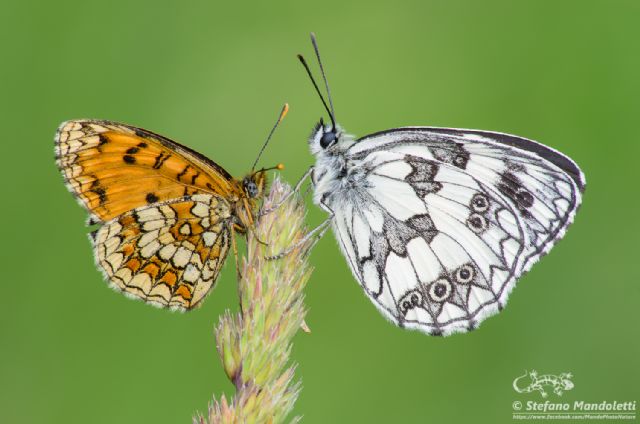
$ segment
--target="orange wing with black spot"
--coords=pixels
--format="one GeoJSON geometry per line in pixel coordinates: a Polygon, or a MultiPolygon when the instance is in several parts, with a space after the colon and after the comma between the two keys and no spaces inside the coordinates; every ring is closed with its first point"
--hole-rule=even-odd
{"type": "Polygon", "coordinates": [[[230,204],[218,195],[196,194],[173,200],[143,206],[127,212],[103,225],[91,235],[97,265],[101,268],[112,287],[123,292],[130,297],[139,298],[153,305],[181,310],[191,309],[200,303],[213,287],[229,249],[232,223],[230,204]]]}
{"type": "Polygon", "coordinates": [[[242,195],[241,184],[215,163],[191,149],[149,131],[109,121],[95,120],[76,120],[63,123],[58,129],[55,140],[56,162],[64,177],[68,188],[91,215],[90,222],[103,225],[91,235],[96,262],[112,287],[131,297],[139,298],[157,306],[185,310],[195,307],[212,289],[229,250],[237,211],[232,206],[242,195]]]}
{"type": "Polygon", "coordinates": [[[230,201],[236,200],[241,192],[240,184],[222,168],[202,155],[169,139],[146,130],[109,121],[95,120],[74,120],[63,123],[58,129],[55,139],[56,162],[62,173],[69,189],[92,215],[93,221],[102,222],[110,220],[143,205],[166,201],[200,193],[216,194],[230,201]]]}

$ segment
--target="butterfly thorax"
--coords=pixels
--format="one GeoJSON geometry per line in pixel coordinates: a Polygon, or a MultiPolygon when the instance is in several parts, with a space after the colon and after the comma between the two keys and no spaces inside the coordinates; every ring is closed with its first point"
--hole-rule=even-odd
{"type": "Polygon", "coordinates": [[[330,206],[346,196],[353,196],[356,188],[362,188],[365,175],[364,168],[347,157],[346,151],[355,141],[354,137],[349,134],[344,133],[339,126],[336,131],[337,135],[334,143],[326,147],[322,148],[322,134],[332,131],[330,126],[325,127],[317,126],[309,140],[311,152],[316,156],[316,164],[314,168],[314,178],[315,190],[314,199],[315,203],[324,206],[330,206]]]}
{"type": "Polygon", "coordinates": [[[238,182],[240,188],[237,192],[242,194],[233,202],[236,220],[235,224],[238,231],[243,232],[248,228],[252,226],[255,221],[258,202],[263,196],[267,182],[265,171],[259,171],[248,175],[238,182]]]}

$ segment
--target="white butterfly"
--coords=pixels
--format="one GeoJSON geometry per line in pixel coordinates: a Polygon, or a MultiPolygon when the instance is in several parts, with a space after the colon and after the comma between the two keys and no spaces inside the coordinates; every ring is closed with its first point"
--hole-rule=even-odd
{"type": "Polygon", "coordinates": [[[331,223],[337,239],[353,273],[367,295],[384,316],[400,327],[420,330],[431,335],[445,335],[474,329],[485,319],[503,309],[517,279],[524,273],[564,235],[580,204],[585,185],[584,174],[570,158],[542,144],[517,136],[487,131],[426,127],[395,128],[355,139],[336,125],[333,105],[315,38],[312,33],[312,41],[322,73],[331,107],[327,105],[303,57],[299,56],[331,118],[331,125],[325,125],[321,119],[309,138],[310,149],[317,159],[310,172],[315,191],[313,200],[331,215],[324,223],[331,223]]]}

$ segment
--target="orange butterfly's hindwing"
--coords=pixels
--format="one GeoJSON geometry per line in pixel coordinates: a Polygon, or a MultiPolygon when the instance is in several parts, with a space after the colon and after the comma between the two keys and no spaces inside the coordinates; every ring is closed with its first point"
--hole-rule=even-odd
{"type": "Polygon", "coordinates": [[[218,196],[198,194],[138,208],[128,212],[106,223],[92,235],[92,240],[96,262],[113,288],[157,306],[181,310],[187,310],[196,306],[212,288],[228,252],[230,243],[231,209],[226,200],[218,196]]]}

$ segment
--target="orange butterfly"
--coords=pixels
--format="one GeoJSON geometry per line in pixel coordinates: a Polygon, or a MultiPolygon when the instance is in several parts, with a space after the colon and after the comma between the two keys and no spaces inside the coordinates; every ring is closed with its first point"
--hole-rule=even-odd
{"type": "MultiPolygon", "coordinates": [[[[128,296],[141,299],[156,306],[188,311],[198,305],[214,286],[231,244],[237,259],[235,232],[244,234],[252,227],[267,183],[266,170],[283,169],[282,165],[257,171],[253,171],[241,180],[235,179],[221,167],[204,156],[167,138],[143,129],[105,120],[73,120],[62,123],[55,136],[56,162],[70,191],[90,213],[89,224],[101,224],[100,228],[90,234],[97,266],[102,270],[110,286],[128,296]]],[[[260,155],[276,128],[289,110],[285,104],[261,151],[260,155]]]]}

